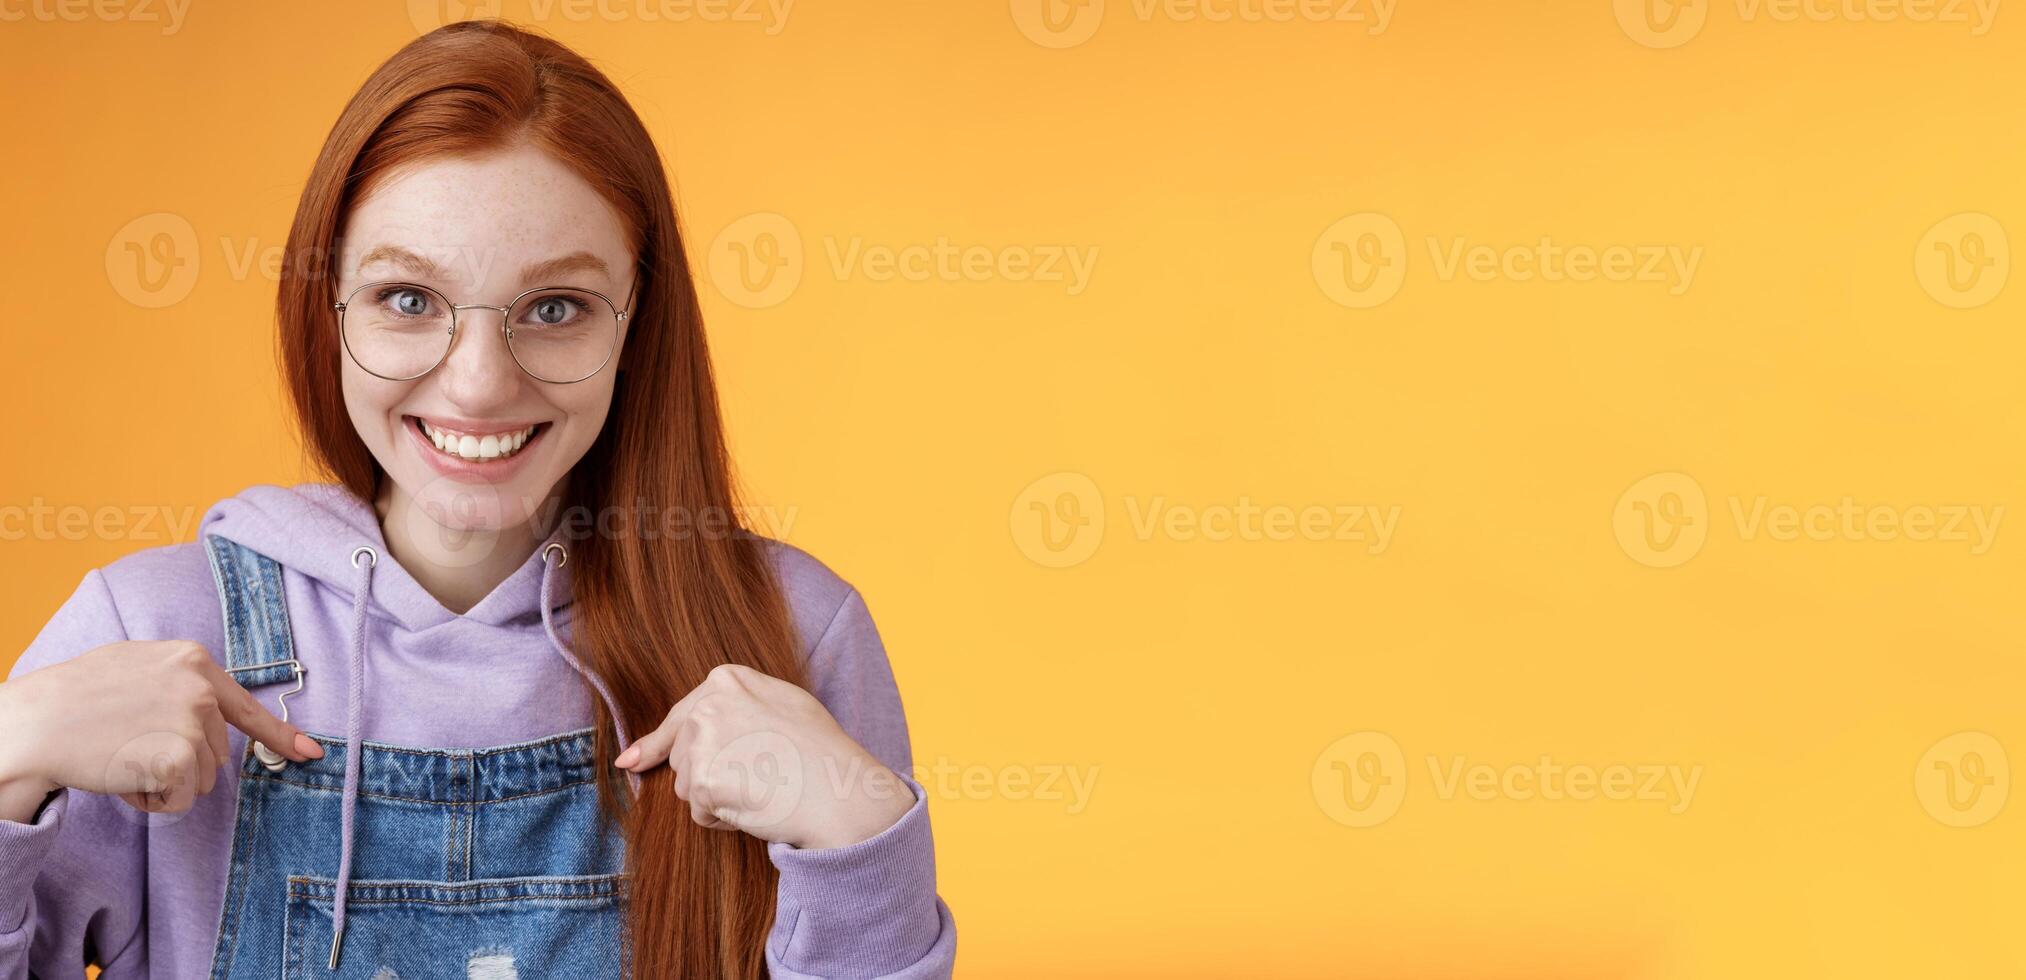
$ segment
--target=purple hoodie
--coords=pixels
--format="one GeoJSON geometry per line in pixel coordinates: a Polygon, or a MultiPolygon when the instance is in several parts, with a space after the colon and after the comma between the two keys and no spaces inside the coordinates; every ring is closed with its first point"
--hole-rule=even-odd
{"type": "MultiPolygon", "coordinates": [[[[412,746],[475,748],[533,740],[588,727],[602,707],[544,631],[539,551],[465,615],[450,613],[390,558],[371,507],[337,486],[306,484],[293,489],[258,485],[214,506],[199,529],[244,545],[284,565],[288,612],[307,681],[288,701],[289,721],[301,729],[345,733],[353,584],[352,549],[371,544],[382,555],[371,585],[364,641],[368,663],[363,738],[412,746]]],[[[814,558],[784,543],[769,544],[797,629],[810,687],[851,736],[908,782],[917,802],[894,826],[859,844],[822,851],[770,843],[769,855],[780,872],[775,923],[765,950],[773,977],[949,977],[956,947],[953,918],[936,893],[933,845],[923,789],[911,777],[911,752],[901,701],[880,639],[860,594],[814,558]]],[[[88,951],[110,980],[137,977],[206,977],[220,924],[235,817],[237,768],[227,762],[214,789],[184,814],[142,814],[116,798],[66,789],[29,825],[0,820],[0,980],[83,977],[88,951]]],[[[89,573],[13,667],[18,675],[121,640],[195,640],[224,664],[222,608],[201,542],[146,549],[89,573]]],[[[554,624],[566,643],[571,619],[565,569],[556,570],[554,624]]],[[[286,684],[253,691],[272,712],[286,684]]],[[[232,760],[244,754],[246,735],[231,730],[232,760]]]]}

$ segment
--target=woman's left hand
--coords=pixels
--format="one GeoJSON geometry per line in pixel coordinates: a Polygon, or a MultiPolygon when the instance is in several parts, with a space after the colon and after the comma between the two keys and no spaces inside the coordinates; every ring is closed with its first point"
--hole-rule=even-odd
{"type": "Polygon", "coordinates": [[[616,766],[641,774],[667,761],[675,769],[675,793],[690,804],[692,819],[706,828],[743,830],[760,838],[810,849],[842,847],[868,839],[896,823],[914,804],[913,791],[892,771],[845,733],[821,702],[800,687],[745,666],[728,664],[715,667],[704,681],[672,707],[662,724],[618,755],[616,766]]]}

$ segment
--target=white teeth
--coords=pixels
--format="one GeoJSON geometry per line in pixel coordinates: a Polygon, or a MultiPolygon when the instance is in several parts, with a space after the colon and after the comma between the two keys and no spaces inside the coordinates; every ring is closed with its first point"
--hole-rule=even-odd
{"type": "Polygon", "coordinates": [[[466,459],[489,460],[510,456],[524,446],[535,430],[534,426],[510,432],[478,435],[449,432],[437,428],[426,422],[421,422],[422,429],[436,447],[447,454],[466,459]]]}

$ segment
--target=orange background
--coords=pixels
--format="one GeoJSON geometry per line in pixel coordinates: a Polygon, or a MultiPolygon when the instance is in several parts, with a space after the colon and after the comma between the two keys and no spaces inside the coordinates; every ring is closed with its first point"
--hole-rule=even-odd
{"type": "MultiPolygon", "coordinates": [[[[693,253],[720,273],[702,286],[743,478],[788,533],[864,590],[889,644],[922,762],[986,775],[931,780],[943,892],[959,918],[961,977],[1651,978],[2021,976],[2025,802],[2003,802],[2026,751],[2022,617],[2021,308],[2003,233],[2026,234],[2023,26],[2007,7],[1988,28],[1873,17],[1907,7],[1698,0],[1677,18],[1610,2],[1400,2],[1379,32],[1370,0],[1343,8],[1363,21],[1260,20],[1265,0],[1216,0],[1211,21],[1175,5],[904,2],[799,2],[774,26],[706,14],[675,22],[657,0],[570,6],[515,0],[496,12],[577,45],[629,93],[670,160],[693,253]],[[1702,768],[1687,803],[1444,793],[1437,770],[1535,763],[1702,768]],[[1443,271],[1453,248],[1527,246],[1701,250],[1687,282],[1577,281],[1443,271]],[[1087,282],[932,273],[918,281],[832,261],[853,242],[896,249],[944,241],[1016,258],[1054,245],[1096,255],[1087,282]],[[1994,536],[1920,541],[1875,530],[1791,536],[1745,520],[1756,507],[1837,505],[1846,498],[1900,527],[1925,506],[1958,505],[2001,517],[1994,536]],[[1265,507],[1398,506],[1387,544],[1298,532],[1189,533],[1245,503],[1265,507]],[[1013,788],[1071,770],[1095,782],[1081,801],[1013,788]],[[784,257],[760,292],[734,275],[757,249],[784,257]],[[1986,780],[1960,811],[1936,779],[1986,780]]],[[[427,5],[195,3],[175,30],[127,4],[66,20],[54,1],[0,0],[3,239],[0,532],[37,506],[194,516],[247,484],[303,477],[272,367],[272,279],[241,260],[282,245],[304,174],[344,100],[386,54],[451,11],[427,5]]],[[[90,567],[169,539],[160,529],[8,534],[0,652],[20,649],[90,567]]]]}

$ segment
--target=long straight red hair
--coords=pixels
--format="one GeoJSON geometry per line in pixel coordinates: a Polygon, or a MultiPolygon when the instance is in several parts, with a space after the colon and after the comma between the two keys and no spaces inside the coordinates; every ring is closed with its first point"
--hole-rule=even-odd
{"type": "MultiPolygon", "coordinates": [[[[349,421],[340,387],[341,348],[335,316],[336,240],[349,207],[391,169],[431,156],[475,153],[527,141],[552,154],[597,188],[629,226],[641,275],[610,414],[603,430],[569,477],[565,503],[595,515],[734,515],[735,491],[696,293],[661,158],[646,129],[616,87],[586,60],[553,40],[496,21],[446,25],[406,45],[370,75],[336,121],[307,180],[289,237],[278,299],[281,368],[311,457],[330,477],[371,502],[384,475],[349,421]]],[[[625,516],[572,546],[575,650],[606,681],[631,732],[652,731],[672,705],[720,663],[736,663],[801,683],[789,614],[760,539],[730,523],[731,533],[631,534],[625,516]]],[[[623,824],[628,845],[630,964],[636,978],[754,978],[764,975],[764,942],[773,918],[776,875],[760,839],[694,825],[665,765],[645,777],[639,798],[621,807],[615,781],[600,780],[601,805],[623,824]]],[[[610,773],[617,735],[601,711],[596,736],[598,771],[610,773]]]]}

